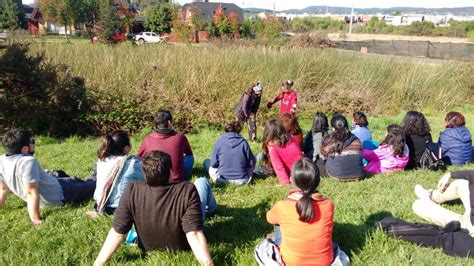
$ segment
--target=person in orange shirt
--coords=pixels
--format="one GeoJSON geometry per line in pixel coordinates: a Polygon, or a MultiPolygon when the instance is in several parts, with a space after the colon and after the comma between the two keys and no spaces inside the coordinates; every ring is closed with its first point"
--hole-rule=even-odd
{"type": "Polygon", "coordinates": [[[334,205],[332,201],[323,197],[317,190],[320,180],[319,172],[311,160],[305,158],[297,161],[292,167],[290,180],[295,188],[291,190],[287,198],[279,202],[268,211],[266,216],[267,220],[270,224],[276,225],[275,236],[275,243],[279,246],[283,262],[286,266],[297,265],[331,265],[334,259],[334,254],[332,236],[334,217],[334,205]]]}

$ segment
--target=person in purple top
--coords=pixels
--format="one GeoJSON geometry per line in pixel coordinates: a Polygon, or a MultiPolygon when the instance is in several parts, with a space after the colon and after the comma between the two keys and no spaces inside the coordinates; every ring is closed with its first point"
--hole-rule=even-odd
{"type": "Polygon", "coordinates": [[[263,86],[259,81],[251,87],[246,90],[236,107],[233,110],[237,117],[240,122],[247,122],[248,124],[249,139],[252,141],[256,141],[257,137],[256,117],[256,115],[260,105],[263,86]]]}

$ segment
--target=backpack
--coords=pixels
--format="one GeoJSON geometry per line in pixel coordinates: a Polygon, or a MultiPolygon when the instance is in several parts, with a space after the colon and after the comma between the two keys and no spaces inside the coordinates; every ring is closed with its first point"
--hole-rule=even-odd
{"type": "Polygon", "coordinates": [[[441,148],[438,144],[434,143],[427,143],[425,150],[422,155],[419,162],[420,168],[421,168],[426,171],[436,171],[440,170],[444,171],[447,169],[442,159],[442,152],[441,148]]]}

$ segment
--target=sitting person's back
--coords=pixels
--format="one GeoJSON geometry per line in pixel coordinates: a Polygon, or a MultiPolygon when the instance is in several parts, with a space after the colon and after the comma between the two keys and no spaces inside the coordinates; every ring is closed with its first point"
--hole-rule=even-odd
{"type": "Polygon", "coordinates": [[[387,134],[384,140],[380,146],[374,150],[363,149],[363,156],[368,162],[364,168],[366,172],[373,174],[390,172],[403,170],[407,165],[409,158],[409,151],[408,147],[405,143],[405,135],[403,129],[398,125],[389,125],[387,128],[387,134]]]}
{"type": "Polygon", "coordinates": [[[203,162],[205,170],[207,170],[211,178],[214,182],[228,182],[236,184],[245,184],[251,181],[254,168],[255,168],[256,160],[252,152],[248,143],[240,134],[242,127],[242,123],[237,121],[231,121],[226,124],[224,131],[225,131],[216,142],[213,149],[210,160],[208,159],[203,162]]]}
{"type": "Polygon", "coordinates": [[[166,110],[159,110],[155,116],[156,131],[153,132],[144,138],[136,154],[142,159],[148,152],[156,150],[165,152],[171,156],[173,166],[171,176],[173,182],[180,182],[189,177],[191,173],[194,160],[193,154],[187,138],[184,134],[177,132],[172,129],[172,116],[170,112],[166,110]]]}
{"type": "Polygon", "coordinates": [[[307,134],[304,139],[304,144],[303,148],[305,157],[312,159],[314,163],[320,159],[320,155],[321,147],[323,139],[327,137],[331,132],[329,128],[328,120],[325,114],[321,112],[317,112],[313,118],[313,124],[311,130],[307,134]]]}
{"type": "Polygon", "coordinates": [[[307,159],[302,159],[294,164],[292,172],[292,184],[297,188],[290,192],[287,199],[279,202],[267,213],[267,221],[271,224],[279,225],[281,233],[281,243],[276,243],[280,248],[281,254],[285,265],[330,265],[334,259],[333,243],[332,238],[334,211],[334,205],[332,201],[324,198],[316,189],[319,183],[319,176],[313,163],[307,159]]]}
{"type": "Polygon", "coordinates": [[[108,134],[103,137],[101,146],[97,152],[99,158],[96,164],[97,185],[94,194],[94,199],[96,202],[96,210],[101,212],[104,211],[109,214],[112,214],[118,206],[121,197],[128,185],[135,180],[145,180],[141,167],[141,163],[138,157],[128,155],[131,149],[131,143],[127,132],[119,130],[108,134]]]}
{"type": "Polygon", "coordinates": [[[409,149],[409,161],[405,169],[414,169],[420,167],[420,160],[422,156],[426,149],[428,143],[432,142],[432,137],[430,133],[431,130],[427,120],[422,113],[415,111],[408,111],[401,124],[405,133],[406,143],[409,149]]]}
{"type": "Polygon", "coordinates": [[[368,128],[368,120],[366,116],[363,112],[359,111],[353,114],[353,129],[351,133],[353,134],[363,143],[366,141],[370,141],[372,140],[372,136],[370,131],[368,128]]]}
{"type": "Polygon", "coordinates": [[[290,134],[291,138],[297,143],[301,150],[303,149],[303,133],[299,125],[297,116],[293,113],[284,113],[280,115],[280,121],[283,126],[288,134],[290,134]]]}
{"type": "Polygon", "coordinates": [[[471,135],[469,129],[465,125],[465,118],[461,113],[457,112],[450,112],[446,115],[445,122],[445,130],[440,133],[439,140],[443,154],[443,162],[454,165],[462,165],[468,163],[472,161],[472,140],[471,135]]]}
{"type": "Polygon", "coordinates": [[[329,137],[325,138],[321,147],[321,157],[325,160],[324,169],[319,169],[323,176],[326,172],[328,176],[343,180],[356,180],[361,178],[364,176],[364,172],[362,162],[362,143],[356,136],[349,132],[347,121],[343,115],[335,115],[331,120],[331,125],[334,130],[332,134],[329,137]]]}
{"type": "Polygon", "coordinates": [[[143,251],[160,250],[187,250],[192,249],[195,256],[202,264],[208,265],[212,263],[205,237],[202,231],[203,225],[199,195],[194,185],[188,182],[170,183],[171,157],[162,151],[151,151],[143,158],[142,165],[146,180],[131,183],[126,190],[116,211],[112,228],[96,260],[96,265],[101,265],[106,262],[124,240],[126,235],[134,224],[138,237],[138,245],[143,251]]]}

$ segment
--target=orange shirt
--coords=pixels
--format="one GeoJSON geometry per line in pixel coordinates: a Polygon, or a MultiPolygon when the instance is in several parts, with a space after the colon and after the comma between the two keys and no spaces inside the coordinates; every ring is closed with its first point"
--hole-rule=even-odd
{"type": "Polygon", "coordinates": [[[330,265],[333,261],[334,256],[332,242],[332,238],[334,211],[334,205],[332,201],[328,199],[315,200],[313,202],[314,218],[308,223],[300,221],[296,208],[296,201],[287,199],[277,203],[271,210],[267,212],[267,221],[271,224],[279,224],[282,235],[282,240],[280,249],[284,263],[289,266],[294,265],[330,265]]]}

